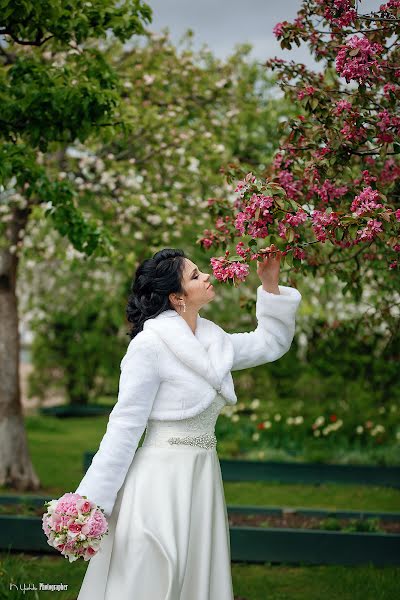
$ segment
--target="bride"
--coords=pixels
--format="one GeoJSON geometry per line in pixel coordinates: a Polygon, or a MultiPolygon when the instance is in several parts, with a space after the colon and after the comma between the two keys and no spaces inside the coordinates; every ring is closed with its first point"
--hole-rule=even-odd
{"type": "Polygon", "coordinates": [[[141,263],[136,271],[128,301],[127,317],[132,326],[129,345],[121,363],[118,399],[110,415],[106,431],[91,464],[76,491],[103,508],[109,524],[109,534],[103,539],[99,552],[91,558],[77,600],[233,600],[229,527],[220,466],[216,447],[215,424],[222,407],[237,403],[231,371],[249,368],[277,360],[290,349],[295,330],[295,316],[302,297],[297,289],[278,284],[281,254],[272,246],[274,253],[256,265],[261,284],[257,289],[256,308],[257,328],[252,332],[228,333],[215,323],[199,315],[197,311],[214,299],[216,294],[208,273],[203,272],[179,249],[163,249],[141,263]],[[137,446],[145,431],[142,446],[137,446]]]}

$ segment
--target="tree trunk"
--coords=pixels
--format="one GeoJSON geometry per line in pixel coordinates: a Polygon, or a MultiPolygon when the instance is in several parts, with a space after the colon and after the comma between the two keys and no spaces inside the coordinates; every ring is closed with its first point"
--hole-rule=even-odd
{"type": "MultiPolygon", "coordinates": [[[[25,428],[20,394],[19,365],[20,344],[18,322],[18,300],[16,294],[16,283],[18,260],[17,254],[3,247],[0,251],[0,400],[0,485],[21,490],[38,490],[41,485],[30,459],[25,428]]],[[[12,245],[17,245],[19,232],[24,226],[28,217],[27,212],[15,209],[7,233],[7,241],[12,245]]]]}

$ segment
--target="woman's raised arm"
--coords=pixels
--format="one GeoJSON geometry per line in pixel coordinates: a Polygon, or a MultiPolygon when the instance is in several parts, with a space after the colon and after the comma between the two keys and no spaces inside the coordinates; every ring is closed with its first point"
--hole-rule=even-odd
{"type": "Polygon", "coordinates": [[[295,333],[295,316],[302,297],[298,290],[288,286],[278,285],[280,269],[281,252],[273,244],[264,250],[266,254],[262,261],[257,261],[257,272],[262,284],[257,289],[256,311],[257,325],[256,329],[251,332],[228,334],[234,347],[234,358],[231,371],[253,367],[277,360],[289,350],[295,333]]]}

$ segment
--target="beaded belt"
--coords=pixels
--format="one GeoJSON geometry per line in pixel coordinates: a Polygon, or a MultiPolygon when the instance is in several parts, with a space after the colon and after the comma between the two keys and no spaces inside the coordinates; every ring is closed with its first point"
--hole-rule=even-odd
{"type": "Polygon", "coordinates": [[[217,439],[215,435],[211,433],[205,433],[197,435],[176,435],[177,431],[172,437],[170,432],[164,431],[160,432],[153,429],[148,434],[147,431],[142,444],[143,447],[169,447],[175,445],[186,445],[195,446],[207,449],[216,448],[217,443],[217,439]],[[170,435],[168,438],[168,432],[170,435]]]}
{"type": "Polygon", "coordinates": [[[196,415],[180,420],[155,420],[149,419],[147,424],[145,437],[142,446],[147,447],[162,447],[167,448],[176,445],[186,445],[195,446],[207,449],[215,449],[217,444],[217,439],[215,435],[215,426],[218,414],[226,402],[223,397],[217,395],[213,402],[207,408],[196,415]]]}
{"type": "Polygon", "coordinates": [[[185,444],[193,446],[197,446],[202,447],[207,449],[212,448],[216,448],[217,443],[217,439],[215,435],[206,433],[201,435],[196,436],[176,437],[172,437],[167,440],[170,444],[185,444]]]}

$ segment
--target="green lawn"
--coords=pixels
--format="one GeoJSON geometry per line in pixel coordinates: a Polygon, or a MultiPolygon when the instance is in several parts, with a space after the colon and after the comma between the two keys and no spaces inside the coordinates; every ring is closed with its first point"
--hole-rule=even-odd
{"type": "MultiPolygon", "coordinates": [[[[249,565],[243,563],[231,563],[235,595],[251,600],[362,600],[396,600],[400,597],[399,586],[400,568],[390,567],[380,568],[369,566],[361,567],[311,566],[249,565]]],[[[107,417],[99,417],[62,419],[32,416],[27,418],[28,441],[33,463],[43,485],[34,495],[48,495],[55,498],[68,491],[74,491],[83,476],[82,465],[84,451],[91,450],[96,451],[107,426],[107,417]]],[[[400,511],[400,490],[368,486],[330,484],[316,485],[283,484],[258,482],[223,482],[227,504],[245,504],[265,506],[318,507],[336,509],[400,511]]],[[[88,564],[81,560],[71,563],[62,556],[46,556],[2,553],[0,569],[0,598],[25,599],[49,598],[51,593],[61,600],[76,599],[88,564]],[[21,585],[30,583],[39,588],[39,582],[68,584],[68,591],[41,592],[9,590],[10,581],[21,585]]],[[[2,494],[12,491],[1,489],[2,494]]]]}
{"type": "MultiPolygon", "coordinates": [[[[272,566],[268,564],[248,565],[241,563],[232,563],[233,586],[235,595],[251,600],[337,600],[397,600],[399,596],[399,584],[400,568],[389,567],[377,568],[368,566],[351,568],[330,566],[307,567],[299,566],[272,566]]],[[[88,564],[80,560],[71,563],[62,556],[35,556],[24,554],[7,555],[4,553],[0,555],[0,598],[9,598],[13,600],[51,598],[62,600],[76,600],[88,564]],[[69,585],[66,591],[46,591],[38,592],[9,590],[10,581],[22,587],[24,583],[39,588],[39,582],[51,584],[63,583],[69,585]]]]}
{"type": "Polygon", "coordinates": [[[400,512],[400,490],[381,487],[331,483],[318,485],[292,484],[284,484],[269,482],[224,482],[225,495],[227,504],[239,504],[259,506],[273,506],[300,507],[310,508],[315,507],[336,510],[355,510],[400,512]]]}

